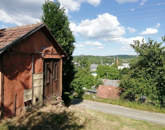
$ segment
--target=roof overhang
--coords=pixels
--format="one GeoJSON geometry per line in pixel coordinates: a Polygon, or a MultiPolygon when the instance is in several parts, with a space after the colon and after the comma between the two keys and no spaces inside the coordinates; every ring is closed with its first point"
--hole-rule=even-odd
{"type": "Polygon", "coordinates": [[[62,48],[60,44],[57,43],[57,42],[49,30],[47,26],[43,23],[41,24],[30,31],[22,36],[13,41],[6,46],[0,49],[0,55],[2,55],[8,50],[18,43],[19,43],[23,40],[27,38],[36,32],[41,29],[44,29],[50,37],[53,42],[54,44],[55,42],[54,47],[56,47],[60,50],[61,54],[62,57],[66,57],[67,55],[62,48]]]}

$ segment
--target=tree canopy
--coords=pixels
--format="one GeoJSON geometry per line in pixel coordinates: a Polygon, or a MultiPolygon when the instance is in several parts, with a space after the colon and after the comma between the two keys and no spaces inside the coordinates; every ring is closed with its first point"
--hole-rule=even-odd
{"type": "Polygon", "coordinates": [[[114,65],[110,66],[104,65],[99,65],[97,68],[97,73],[98,77],[103,78],[101,79],[105,79],[118,80],[119,78],[119,72],[118,68],[114,65]]]}
{"type": "Polygon", "coordinates": [[[160,42],[154,41],[149,39],[147,43],[143,40],[141,43],[138,41],[134,41],[134,44],[131,45],[138,55],[136,59],[131,65],[130,69],[127,72],[122,78],[120,85],[122,92],[122,96],[127,99],[135,101],[138,101],[145,98],[145,102],[153,104],[159,106],[165,106],[165,47],[162,46],[162,42],[160,42]]]}

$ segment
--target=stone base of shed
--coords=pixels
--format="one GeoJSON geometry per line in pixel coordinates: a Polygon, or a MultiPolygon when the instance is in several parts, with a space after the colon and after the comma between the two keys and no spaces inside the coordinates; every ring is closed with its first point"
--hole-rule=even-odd
{"type": "Polygon", "coordinates": [[[120,96],[119,95],[120,91],[118,87],[109,86],[105,86],[101,85],[97,88],[97,91],[96,96],[102,98],[118,99],[119,99],[120,96]]]}

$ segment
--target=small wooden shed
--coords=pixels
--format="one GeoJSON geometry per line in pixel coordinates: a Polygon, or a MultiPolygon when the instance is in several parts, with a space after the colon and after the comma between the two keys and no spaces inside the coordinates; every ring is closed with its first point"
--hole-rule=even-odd
{"type": "Polygon", "coordinates": [[[12,28],[4,29],[0,29],[0,99],[1,115],[6,116],[11,116],[18,115],[25,111],[25,106],[30,104],[35,105],[42,104],[46,101],[50,100],[55,96],[62,96],[62,58],[66,55],[62,49],[51,34],[47,27],[43,24],[32,24],[34,25],[29,25],[12,28]]]}

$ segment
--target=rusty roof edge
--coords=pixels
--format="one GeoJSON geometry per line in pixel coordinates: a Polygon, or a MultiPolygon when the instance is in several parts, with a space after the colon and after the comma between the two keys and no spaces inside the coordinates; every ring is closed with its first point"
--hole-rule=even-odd
{"type": "Polygon", "coordinates": [[[16,39],[6,46],[0,49],[0,55],[1,55],[8,49],[20,41],[23,40],[34,33],[46,25],[42,23],[41,24],[30,31],[22,36],[16,39]]]}

